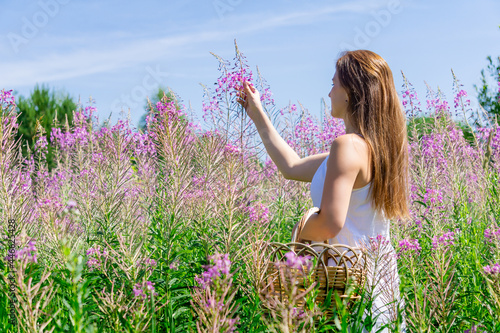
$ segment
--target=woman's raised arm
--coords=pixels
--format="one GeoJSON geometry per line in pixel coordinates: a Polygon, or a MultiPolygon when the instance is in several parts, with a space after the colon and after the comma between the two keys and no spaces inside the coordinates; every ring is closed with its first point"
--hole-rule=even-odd
{"type": "Polygon", "coordinates": [[[324,160],[330,154],[326,153],[309,156],[301,159],[298,155],[283,139],[276,130],[263,110],[259,92],[254,88],[252,84],[245,81],[243,85],[243,94],[240,94],[238,101],[245,109],[247,113],[256,125],[258,132],[267,151],[276,166],[286,179],[290,179],[307,182],[311,182],[316,171],[324,160]]]}

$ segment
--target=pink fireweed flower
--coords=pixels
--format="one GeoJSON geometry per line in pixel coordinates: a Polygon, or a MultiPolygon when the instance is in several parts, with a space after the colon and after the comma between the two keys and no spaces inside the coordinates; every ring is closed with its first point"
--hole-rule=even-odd
{"type": "Polygon", "coordinates": [[[222,311],[224,306],[224,302],[222,301],[217,302],[213,299],[209,298],[206,304],[206,307],[209,309],[214,308],[218,310],[218,311],[222,311]]]}
{"type": "Polygon", "coordinates": [[[166,117],[169,121],[174,120],[178,120],[183,116],[184,116],[183,112],[179,109],[174,101],[167,102],[165,101],[158,101],[160,102],[156,103],[156,108],[160,117],[166,117]]]}
{"type": "Polygon", "coordinates": [[[95,246],[97,247],[92,247],[87,250],[86,252],[87,256],[94,256],[94,255],[99,257],[101,256],[105,256],[109,253],[105,250],[107,249],[104,249],[101,251],[100,245],[95,246]]]}
{"type": "Polygon", "coordinates": [[[372,251],[377,251],[380,247],[381,249],[389,245],[390,245],[390,241],[387,239],[382,235],[378,234],[374,239],[374,237],[370,237],[370,246],[372,251]]]}
{"type": "MultiPolygon", "coordinates": [[[[286,259],[285,265],[289,267],[289,268],[303,270],[303,266],[306,266],[308,270],[310,270],[312,266],[311,256],[297,256],[295,252],[290,251],[285,254],[286,259]]],[[[274,264],[278,266],[279,266],[279,263],[274,264]]]]}
{"type": "Polygon", "coordinates": [[[443,197],[440,191],[439,190],[431,189],[427,189],[423,199],[424,199],[424,203],[429,203],[433,204],[438,203],[443,203],[443,197]]]}
{"type": "Polygon", "coordinates": [[[239,147],[237,147],[231,144],[227,144],[224,149],[224,153],[227,155],[237,155],[241,152],[239,147]]]}
{"type": "Polygon", "coordinates": [[[496,230],[493,230],[489,228],[486,228],[484,232],[484,237],[487,242],[492,243],[495,239],[499,239],[500,241],[500,229],[496,230]]]}
{"type": "Polygon", "coordinates": [[[269,221],[269,209],[264,205],[260,203],[256,203],[256,204],[252,206],[246,207],[245,211],[249,214],[249,218],[250,222],[259,222],[262,224],[268,223],[269,221]]]}
{"type": "Polygon", "coordinates": [[[147,290],[151,291],[149,292],[154,292],[155,288],[154,287],[154,283],[150,282],[151,281],[146,281],[146,286],[147,290]]]}
{"type": "Polygon", "coordinates": [[[202,288],[205,289],[209,286],[213,284],[213,282],[219,278],[222,278],[222,275],[230,276],[230,269],[231,263],[228,257],[228,254],[224,254],[224,255],[216,253],[215,255],[209,257],[209,259],[212,263],[212,265],[205,265],[203,268],[207,270],[200,275],[202,276],[196,276],[195,279],[202,288]]]}
{"type": "Polygon", "coordinates": [[[135,287],[133,287],[134,297],[137,298],[144,299],[149,298],[152,296],[157,296],[158,294],[155,290],[154,284],[150,281],[146,281],[146,282],[141,284],[139,283],[135,284],[135,287]]]}
{"type": "Polygon", "coordinates": [[[306,314],[303,309],[298,309],[297,307],[293,307],[295,308],[292,308],[291,315],[293,318],[302,319],[306,314]]]}
{"type": "Polygon", "coordinates": [[[433,238],[432,245],[433,249],[441,248],[445,248],[445,249],[455,244],[454,241],[455,232],[448,232],[444,234],[438,237],[439,236],[434,236],[433,238]]]}
{"type": "Polygon", "coordinates": [[[271,159],[267,159],[265,163],[265,166],[263,170],[263,173],[266,178],[270,178],[272,176],[277,174],[278,172],[277,166],[275,164],[271,159]]]}
{"type": "Polygon", "coordinates": [[[399,246],[400,250],[398,254],[398,258],[405,254],[410,255],[410,256],[414,254],[418,255],[421,251],[421,247],[417,239],[404,239],[400,241],[399,242],[399,246]]]}
{"type": "Polygon", "coordinates": [[[496,276],[500,275],[500,265],[499,263],[495,263],[497,264],[490,266],[488,265],[482,268],[487,275],[496,276]]]}
{"type": "Polygon", "coordinates": [[[12,95],[12,91],[14,90],[7,90],[2,89],[0,92],[0,107],[4,107],[6,108],[10,106],[16,106],[15,99],[16,98],[12,95]]]}
{"type": "Polygon", "coordinates": [[[108,253],[106,249],[101,250],[100,246],[98,244],[96,247],[92,247],[87,250],[86,254],[89,258],[87,261],[87,266],[91,271],[96,269],[100,269],[102,266],[102,259],[107,260],[108,253]]]}
{"type": "Polygon", "coordinates": [[[146,296],[146,295],[142,289],[140,284],[136,284],[134,288],[133,287],[134,296],[136,297],[140,297],[145,298],[146,296]]]}
{"type": "Polygon", "coordinates": [[[15,251],[14,255],[12,256],[7,255],[4,259],[6,261],[13,259],[18,260],[27,260],[27,262],[37,263],[37,252],[36,243],[34,240],[30,240],[32,241],[29,241],[27,246],[15,251]]]}
{"type": "MultiPolygon", "coordinates": [[[[480,326],[473,325],[470,329],[465,330],[464,333],[478,333],[478,328],[479,330],[480,326]]],[[[486,331],[481,332],[484,333],[486,333],[486,331]]]]}
{"type": "Polygon", "coordinates": [[[41,157],[41,158],[45,158],[47,151],[48,144],[47,139],[45,135],[43,135],[39,137],[35,143],[35,151],[39,153],[41,157]]]}
{"type": "Polygon", "coordinates": [[[419,114],[423,111],[421,109],[421,105],[416,91],[412,84],[404,76],[404,82],[403,86],[404,90],[402,94],[402,104],[405,109],[405,113],[408,118],[419,114]]]}
{"type": "MultiPolygon", "coordinates": [[[[456,109],[458,107],[460,103],[460,99],[461,97],[465,97],[467,96],[467,92],[466,91],[462,89],[456,95],[454,99],[454,105],[456,109]]],[[[465,103],[466,105],[470,104],[470,100],[466,100],[465,103]]]]}

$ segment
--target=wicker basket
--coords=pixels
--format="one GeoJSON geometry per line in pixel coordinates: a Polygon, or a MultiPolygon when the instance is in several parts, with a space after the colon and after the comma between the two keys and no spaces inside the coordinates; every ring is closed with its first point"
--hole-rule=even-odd
{"type": "MultiPolygon", "coordinates": [[[[362,286],[365,281],[366,268],[364,264],[365,262],[361,249],[339,244],[329,245],[325,239],[324,243],[305,244],[311,242],[297,239],[307,219],[313,214],[319,211],[318,208],[310,208],[302,218],[293,234],[291,243],[285,244],[274,242],[269,244],[268,250],[270,251],[270,263],[267,270],[266,278],[263,283],[262,288],[262,296],[266,295],[278,297],[282,302],[288,298],[284,291],[284,283],[276,265],[283,265],[286,252],[292,251],[299,256],[303,256],[308,255],[315,258],[316,265],[310,268],[312,277],[319,285],[319,292],[316,298],[316,303],[319,305],[324,302],[329,292],[333,289],[331,305],[327,313],[331,314],[335,303],[333,296],[335,292],[342,298],[347,298],[346,292],[349,286],[362,286]]],[[[298,274],[298,285],[299,293],[306,290],[306,286],[304,283],[305,276],[310,272],[305,265],[302,270],[296,270],[298,274]]],[[[296,303],[299,308],[305,304],[303,298],[296,303]]],[[[354,294],[350,296],[351,300],[359,299],[360,295],[354,294]]]]}

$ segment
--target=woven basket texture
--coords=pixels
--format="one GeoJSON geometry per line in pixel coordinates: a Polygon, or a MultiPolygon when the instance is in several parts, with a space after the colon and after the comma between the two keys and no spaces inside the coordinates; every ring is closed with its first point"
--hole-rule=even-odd
{"type": "MultiPolygon", "coordinates": [[[[296,231],[292,236],[292,242],[285,244],[277,242],[270,243],[268,247],[270,263],[267,269],[266,277],[261,286],[261,296],[274,297],[283,302],[289,302],[286,290],[290,288],[289,274],[293,272],[297,282],[298,294],[304,292],[310,284],[311,280],[306,279],[311,272],[311,279],[319,285],[315,302],[319,305],[323,304],[328,294],[332,292],[331,304],[326,313],[332,315],[335,304],[334,293],[338,294],[341,298],[349,298],[353,301],[361,297],[357,294],[346,295],[349,288],[360,289],[366,281],[366,267],[364,255],[361,249],[341,244],[316,243],[304,240],[296,241],[305,222],[310,215],[319,210],[315,207],[307,212],[299,223],[296,231]],[[310,256],[315,264],[309,267],[303,265],[301,269],[287,267],[285,254],[291,251],[298,256],[310,256]],[[288,274],[280,274],[280,270],[288,270],[288,274]]],[[[303,296],[296,301],[296,306],[301,308],[306,304],[303,296]]]]}

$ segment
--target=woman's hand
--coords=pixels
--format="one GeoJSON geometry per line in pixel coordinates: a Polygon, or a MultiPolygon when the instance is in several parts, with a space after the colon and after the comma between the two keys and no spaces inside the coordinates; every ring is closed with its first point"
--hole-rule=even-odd
{"type": "Polygon", "coordinates": [[[255,88],[252,83],[245,81],[243,83],[243,91],[238,92],[237,95],[238,97],[237,102],[244,107],[246,111],[249,116],[254,122],[260,116],[263,111],[259,92],[255,88]]]}

